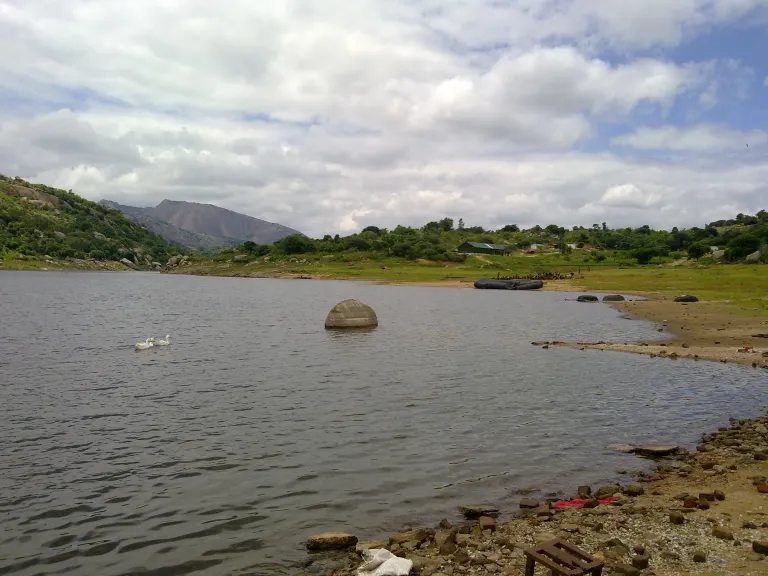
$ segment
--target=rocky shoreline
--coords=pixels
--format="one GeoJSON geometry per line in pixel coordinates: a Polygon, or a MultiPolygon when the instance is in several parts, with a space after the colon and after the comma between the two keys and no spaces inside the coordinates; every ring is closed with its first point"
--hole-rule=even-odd
{"type": "Polygon", "coordinates": [[[641,576],[706,575],[768,575],[768,431],[768,415],[754,419],[736,421],[712,434],[705,435],[695,451],[678,450],[675,455],[657,459],[652,471],[637,473],[636,484],[602,486],[593,492],[591,486],[576,487],[570,503],[521,499],[519,509],[505,515],[492,505],[466,506],[460,510],[467,520],[456,526],[444,519],[438,527],[412,529],[374,542],[360,542],[351,534],[316,535],[308,540],[308,548],[326,551],[310,560],[304,576],[326,573],[336,576],[352,576],[361,562],[363,550],[382,547],[413,562],[412,574],[427,576],[523,575],[526,548],[557,537],[569,541],[605,562],[604,573],[641,576]]]}

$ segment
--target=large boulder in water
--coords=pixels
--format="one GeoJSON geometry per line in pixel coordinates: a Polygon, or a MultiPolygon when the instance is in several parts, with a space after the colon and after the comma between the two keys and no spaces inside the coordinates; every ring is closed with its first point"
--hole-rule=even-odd
{"type": "Polygon", "coordinates": [[[335,306],[329,313],[324,324],[326,329],[344,329],[367,328],[373,328],[379,325],[375,311],[369,306],[359,301],[353,299],[349,299],[341,302],[335,306]]]}

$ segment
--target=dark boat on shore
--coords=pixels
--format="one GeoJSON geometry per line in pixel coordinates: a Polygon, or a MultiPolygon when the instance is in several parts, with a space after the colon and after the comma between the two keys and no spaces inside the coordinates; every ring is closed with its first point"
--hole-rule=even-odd
{"type": "Polygon", "coordinates": [[[539,280],[522,280],[518,279],[512,280],[498,279],[480,278],[474,282],[474,287],[478,289],[514,290],[535,290],[543,287],[543,281],[539,280]]]}

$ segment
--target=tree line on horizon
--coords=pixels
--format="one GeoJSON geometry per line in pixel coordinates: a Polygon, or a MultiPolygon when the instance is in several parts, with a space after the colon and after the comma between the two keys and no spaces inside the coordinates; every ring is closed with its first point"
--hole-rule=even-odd
{"type": "MultiPolygon", "coordinates": [[[[738,214],[734,219],[714,221],[704,226],[685,229],[655,230],[647,226],[612,229],[605,222],[588,227],[578,226],[569,229],[553,224],[522,229],[517,224],[508,224],[496,230],[489,230],[479,226],[467,226],[462,219],[444,218],[416,227],[398,225],[393,230],[372,225],[347,236],[327,235],[315,240],[299,234],[290,235],[271,245],[258,245],[252,242],[244,242],[236,248],[207,253],[212,256],[237,252],[254,256],[271,256],[278,257],[317,254],[369,256],[376,259],[391,257],[412,260],[423,259],[440,262],[463,262],[467,256],[456,251],[463,242],[477,242],[503,245],[511,251],[526,250],[533,244],[544,244],[567,256],[574,247],[591,249],[587,253],[592,261],[599,262],[607,259],[611,252],[644,265],[653,259],[686,256],[697,259],[709,253],[713,245],[725,250],[725,259],[736,263],[768,243],[768,212],[761,210],[754,215],[738,214]]],[[[0,252],[59,258],[89,258],[97,260],[117,260],[126,256],[133,259],[141,253],[161,262],[170,255],[186,252],[183,248],[168,243],[156,234],[124,217],[120,212],[85,199],[71,192],[0,175],[0,252]],[[54,197],[56,206],[18,197],[16,186],[38,190],[54,197]]]]}
{"type": "Polygon", "coordinates": [[[605,259],[604,251],[622,252],[642,264],[647,264],[654,258],[679,257],[684,255],[696,259],[708,254],[713,246],[725,250],[725,260],[735,262],[758,250],[768,242],[768,212],[761,210],[755,215],[738,214],[735,219],[715,221],[702,227],[694,227],[687,229],[655,230],[646,225],[634,228],[611,229],[605,222],[588,227],[575,226],[569,230],[555,224],[522,229],[513,223],[494,230],[487,230],[480,226],[466,226],[461,218],[456,225],[452,217],[429,222],[419,228],[398,225],[392,230],[369,225],[359,232],[345,236],[327,235],[317,240],[300,235],[291,235],[271,245],[258,245],[252,242],[246,242],[237,247],[236,251],[257,256],[305,255],[314,253],[333,254],[349,252],[366,252],[378,256],[389,256],[413,260],[420,259],[449,262],[462,262],[467,256],[455,251],[463,242],[477,242],[503,245],[512,251],[527,250],[532,244],[546,244],[563,254],[569,254],[575,247],[592,249],[592,259],[598,262],[605,259]]]}

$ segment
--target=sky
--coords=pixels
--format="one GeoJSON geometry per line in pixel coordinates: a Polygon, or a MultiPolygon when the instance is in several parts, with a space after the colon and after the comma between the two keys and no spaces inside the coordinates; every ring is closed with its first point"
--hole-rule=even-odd
{"type": "Polygon", "coordinates": [[[165,198],[210,203],[296,228],[312,236],[353,233],[367,226],[420,225],[446,216],[489,228],[533,224],[688,227],[768,208],[768,0],[274,0],[266,3],[249,0],[0,0],[0,173],[67,189],[94,200],[105,198],[132,205],[155,205],[165,198]]]}

